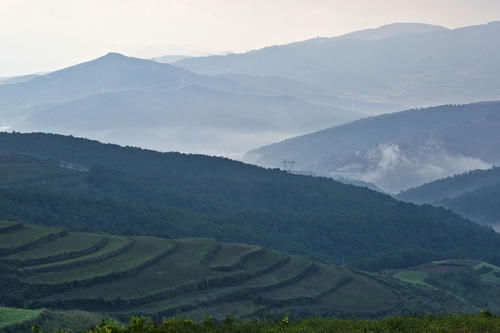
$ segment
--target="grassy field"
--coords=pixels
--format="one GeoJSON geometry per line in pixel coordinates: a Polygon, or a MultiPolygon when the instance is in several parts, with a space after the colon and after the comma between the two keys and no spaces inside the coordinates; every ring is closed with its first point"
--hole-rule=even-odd
{"type": "Polygon", "coordinates": [[[99,314],[95,314],[81,311],[52,311],[44,309],[27,310],[14,308],[0,307],[0,333],[31,333],[34,325],[38,325],[44,333],[58,333],[61,329],[67,332],[83,332],[99,324],[102,320],[103,316],[99,314]]]}
{"type": "Polygon", "coordinates": [[[352,283],[347,283],[342,285],[333,292],[325,294],[318,299],[318,303],[325,308],[333,308],[340,309],[344,312],[359,316],[360,312],[368,314],[373,311],[377,312],[381,312],[392,309],[401,301],[393,288],[372,278],[359,276],[353,278],[352,283]]]}
{"type": "Polygon", "coordinates": [[[4,307],[0,307],[0,328],[8,327],[9,326],[20,324],[27,321],[31,321],[39,317],[43,310],[31,310],[19,309],[4,307]]]}
{"type": "Polygon", "coordinates": [[[492,270],[488,272],[486,272],[480,275],[482,281],[493,284],[500,285],[500,267],[483,262],[474,265],[474,270],[480,270],[484,268],[488,268],[492,270]]]}
{"type": "MultiPolygon", "coordinates": [[[[49,272],[61,270],[63,268],[70,267],[83,266],[90,262],[98,261],[102,258],[105,258],[119,252],[120,250],[132,245],[132,241],[128,237],[118,236],[110,236],[109,242],[102,248],[94,253],[71,259],[59,261],[57,262],[28,267],[20,269],[21,273],[49,272]]],[[[45,281],[43,276],[46,276],[42,273],[26,279],[26,282],[32,283],[37,282],[43,283],[45,281]]],[[[49,274],[49,278],[54,274],[49,274]]]]}
{"type": "Polygon", "coordinates": [[[295,299],[312,298],[318,297],[328,292],[333,291],[342,284],[351,282],[352,278],[350,274],[346,274],[346,271],[340,268],[335,268],[324,265],[320,265],[319,269],[315,272],[306,277],[297,284],[295,284],[267,292],[261,295],[264,299],[274,301],[290,301],[295,299]]]}
{"type": "Polygon", "coordinates": [[[100,261],[86,265],[77,266],[61,271],[56,274],[49,272],[37,274],[29,278],[25,279],[25,282],[39,284],[54,284],[91,279],[112,274],[117,274],[135,269],[159,256],[174,247],[174,243],[160,238],[148,237],[136,237],[131,247],[122,253],[100,261]]]}
{"type": "Polygon", "coordinates": [[[84,251],[87,249],[94,247],[105,239],[105,236],[98,235],[91,233],[70,233],[64,237],[62,237],[50,242],[46,242],[37,247],[37,251],[28,250],[16,253],[6,257],[5,259],[11,261],[18,261],[22,263],[35,260],[41,260],[48,258],[67,255],[71,255],[72,253],[84,251]]]}
{"type": "Polygon", "coordinates": [[[20,223],[19,221],[11,220],[0,220],[0,231],[2,227],[3,228],[6,228],[16,224],[20,223]]]}
{"type": "MultiPolygon", "coordinates": [[[[0,257],[0,262],[11,272],[10,276],[19,276],[23,287],[18,294],[6,293],[10,299],[22,299],[28,308],[48,308],[52,310],[69,310],[92,311],[127,320],[131,315],[150,315],[157,319],[178,315],[198,319],[209,315],[222,320],[229,313],[237,317],[280,316],[290,311],[296,316],[306,316],[319,313],[340,316],[355,314],[362,317],[374,317],[401,313],[400,304],[413,295],[420,298],[410,306],[413,311],[438,311],[448,306],[462,304],[458,299],[446,293],[436,294],[440,288],[430,289],[425,286],[424,268],[410,272],[400,271],[385,275],[373,275],[320,263],[308,257],[288,255],[274,250],[251,245],[218,243],[214,239],[194,238],[172,239],[143,236],[123,236],[69,232],[61,237],[38,242],[27,249],[0,257]],[[28,266],[23,263],[50,258],[48,263],[28,266]],[[99,248],[91,247],[103,239],[110,239],[99,248]],[[427,291],[414,288],[404,282],[416,283],[427,291]],[[70,260],[63,255],[72,253],[70,260]],[[91,254],[84,250],[93,248],[91,254]]],[[[8,240],[9,247],[16,248],[43,235],[52,234],[55,229],[27,226],[21,229],[0,234],[14,236],[8,240]]],[[[478,273],[486,274],[484,267],[477,266],[478,273]]]]}
{"type": "Polygon", "coordinates": [[[224,270],[228,270],[233,268],[237,268],[247,256],[260,250],[261,250],[261,247],[244,244],[234,244],[222,244],[220,248],[212,259],[208,262],[208,266],[213,269],[224,270]]]}
{"type": "Polygon", "coordinates": [[[404,271],[396,272],[393,276],[397,279],[404,282],[428,287],[430,286],[426,281],[425,283],[425,278],[428,277],[428,273],[424,271],[410,270],[406,271],[404,271]]]}
{"type": "MultiPolygon", "coordinates": [[[[302,257],[292,256],[286,264],[268,273],[258,277],[247,280],[232,286],[210,288],[205,290],[188,293],[158,301],[134,307],[128,311],[121,313],[146,314],[157,314],[157,317],[161,317],[166,314],[175,314],[184,313],[181,308],[188,307],[193,304],[210,304],[214,306],[220,302],[229,299],[241,301],[250,301],[254,296],[256,290],[262,291],[270,288],[274,288],[280,284],[298,278],[297,281],[300,279],[299,275],[312,266],[311,262],[302,257]]],[[[275,261],[267,261],[268,267],[284,258],[280,256],[275,256],[275,261]]],[[[277,254],[273,251],[268,251],[272,256],[277,254]]],[[[266,267],[258,267],[261,269],[266,267]]]]}
{"type": "Polygon", "coordinates": [[[12,232],[0,233],[0,252],[16,251],[18,249],[37,241],[51,235],[56,235],[63,230],[59,228],[50,228],[35,226],[25,226],[18,230],[12,232]]]}
{"type": "Polygon", "coordinates": [[[11,229],[12,228],[16,226],[22,226],[22,223],[18,221],[8,220],[0,220],[0,233],[10,231],[11,229]]]}
{"type": "Polygon", "coordinates": [[[429,264],[391,272],[393,278],[404,282],[426,287],[454,297],[463,304],[458,308],[468,307],[471,303],[480,308],[488,308],[493,311],[500,312],[500,300],[497,296],[500,288],[500,268],[492,264],[474,260],[444,260],[434,262],[429,264]]]}

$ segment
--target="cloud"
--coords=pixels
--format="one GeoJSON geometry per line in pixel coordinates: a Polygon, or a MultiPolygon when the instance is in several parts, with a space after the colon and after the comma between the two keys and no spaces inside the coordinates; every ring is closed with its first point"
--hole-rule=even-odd
{"type": "Polygon", "coordinates": [[[476,169],[489,169],[492,165],[478,158],[451,153],[432,140],[423,145],[402,145],[391,143],[380,144],[364,152],[358,152],[355,157],[356,161],[336,170],[331,176],[340,176],[372,183],[391,193],[396,193],[402,190],[442,178],[476,169]]]}

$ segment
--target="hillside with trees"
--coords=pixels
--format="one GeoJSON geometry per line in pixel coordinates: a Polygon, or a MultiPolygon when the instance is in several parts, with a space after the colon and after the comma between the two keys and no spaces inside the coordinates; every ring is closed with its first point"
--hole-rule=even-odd
{"type": "Polygon", "coordinates": [[[450,209],[465,217],[473,220],[479,223],[496,227],[500,222],[500,167],[496,167],[486,170],[477,170],[435,181],[400,193],[397,198],[404,201],[418,203],[427,203],[437,206],[442,206],[450,209]]]}
{"type": "Polygon", "coordinates": [[[294,254],[303,254],[316,257],[331,263],[345,263],[372,270],[418,264],[432,260],[452,258],[470,258],[490,260],[495,263],[500,236],[490,229],[479,226],[444,209],[400,202],[387,195],[364,188],[342,184],[331,179],[293,175],[277,169],[265,169],[222,158],[174,153],[161,153],[130,147],[125,147],[59,135],[4,133],[0,135],[0,150],[4,155],[2,168],[7,176],[0,184],[0,211],[5,218],[18,218],[30,223],[68,227],[73,230],[92,231],[99,230],[118,233],[167,235],[171,237],[213,237],[220,241],[256,244],[294,254]]]}

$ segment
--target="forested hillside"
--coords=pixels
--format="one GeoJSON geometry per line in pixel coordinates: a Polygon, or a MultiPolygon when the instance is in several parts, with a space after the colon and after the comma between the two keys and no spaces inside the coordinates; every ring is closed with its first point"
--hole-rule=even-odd
{"type": "Polygon", "coordinates": [[[436,206],[444,206],[463,216],[482,224],[493,226],[497,231],[500,226],[500,184],[497,184],[489,186],[485,186],[475,191],[465,193],[454,198],[446,199],[436,202],[436,206]]]}
{"type": "Polygon", "coordinates": [[[8,177],[2,179],[0,195],[1,214],[5,217],[22,219],[27,222],[49,225],[59,225],[78,230],[101,230],[133,234],[160,234],[175,237],[214,237],[219,241],[253,243],[292,253],[311,255],[333,263],[346,263],[373,270],[389,267],[400,267],[433,260],[459,257],[485,259],[495,262],[500,236],[487,228],[481,227],[446,210],[400,202],[386,195],[367,189],[339,183],[330,179],[292,175],[276,169],[265,169],[221,158],[173,153],[162,153],[57,135],[4,133],[0,137],[0,150],[3,154],[2,168],[8,177]]]}
{"type": "Polygon", "coordinates": [[[474,191],[486,186],[494,185],[500,183],[500,167],[496,167],[486,170],[475,170],[468,172],[441,179],[404,191],[396,196],[397,198],[405,201],[417,203],[430,203],[449,198],[452,198],[468,192],[474,191]]]}
{"type": "Polygon", "coordinates": [[[429,203],[435,206],[444,206],[463,216],[482,224],[490,225],[496,227],[500,224],[500,168],[496,167],[488,170],[477,170],[432,182],[400,193],[397,198],[405,201],[417,203],[429,203]]]}

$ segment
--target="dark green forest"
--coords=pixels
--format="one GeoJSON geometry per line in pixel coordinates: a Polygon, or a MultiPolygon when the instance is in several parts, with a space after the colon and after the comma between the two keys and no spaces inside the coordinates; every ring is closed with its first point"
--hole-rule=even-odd
{"type": "Polygon", "coordinates": [[[496,225],[500,223],[500,167],[496,167],[486,170],[476,170],[435,181],[401,193],[396,198],[406,201],[417,203],[430,203],[436,206],[446,207],[463,216],[481,224],[490,225],[496,225]]]}
{"type": "Polygon", "coordinates": [[[175,153],[162,153],[131,147],[124,147],[66,136],[43,134],[1,133],[0,138],[0,151],[3,155],[2,170],[7,176],[2,181],[0,195],[0,213],[3,218],[20,219],[28,223],[63,226],[73,230],[100,230],[118,233],[166,235],[172,237],[198,236],[215,238],[220,241],[242,242],[262,245],[291,253],[306,254],[332,263],[354,265],[371,270],[417,264],[437,259],[454,258],[470,258],[481,259],[496,263],[500,237],[489,228],[481,227],[445,209],[403,203],[383,194],[368,189],[342,184],[330,179],[292,175],[277,169],[264,169],[223,158],[175,153]]]}
{"type": "Polygon", "coordinates": [[[483,224],[496,225],[500,223],[500,184],[497,184],[489,186],[485,186],[477,190],[467,193],[458,196],[450,199],[445,199],[435,203],[438,205],[447,207],[460,214],[461,215],[483,224]]]}
{"type": "Polygon", "coordinates": [[[406,201],[418,203],[430,203],[452,198],[468,192],[474,191],[486,186],[489,186],[500,183],[500,167],[496,167],[486,170],[476,170],[438,180],[403,192],[398,195],[397,198],[406,201]]]}

